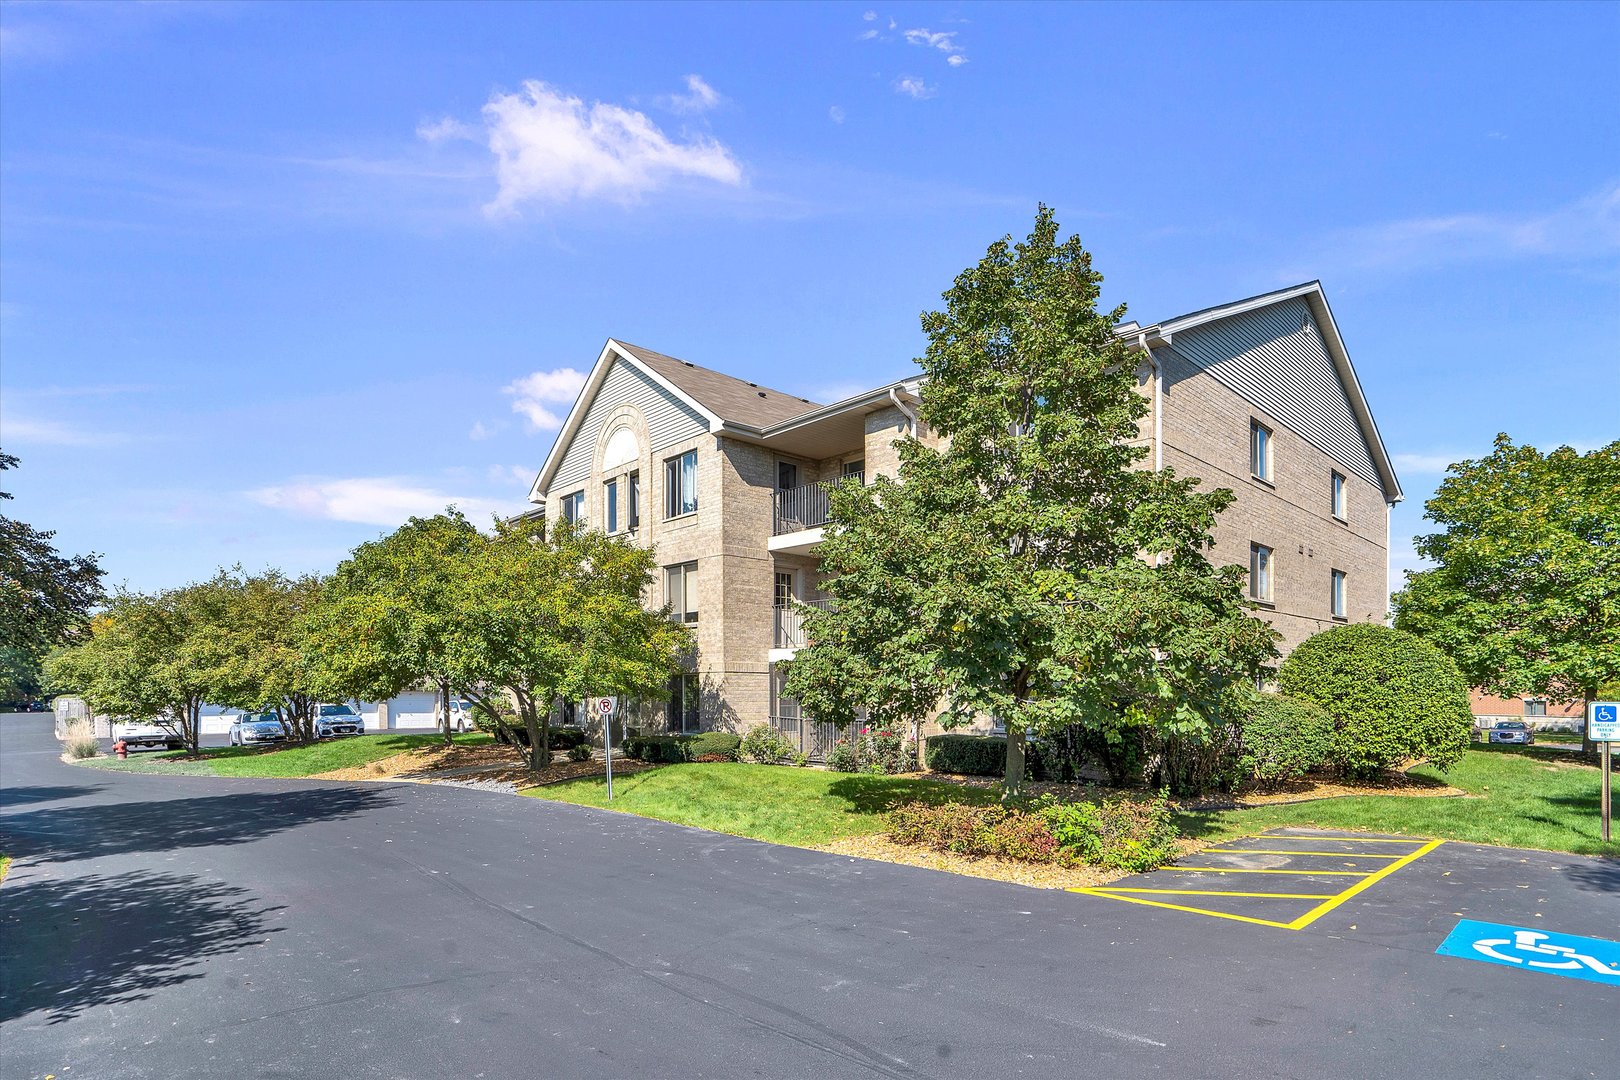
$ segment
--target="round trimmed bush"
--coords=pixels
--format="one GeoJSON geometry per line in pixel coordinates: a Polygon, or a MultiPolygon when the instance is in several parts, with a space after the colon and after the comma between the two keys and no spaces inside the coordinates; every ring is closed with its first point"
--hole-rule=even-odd
{"type": "Polygon", "coordinates": [[[1336,723],[1333,716],[1312,701],[1275,694],[1253,694],[1244,702],[1239,722],[1234,767],[1239,782],[1270,787],[1301,777],[1310,770],[1326,763],[1334,756],[1336,723]]]}
{"type": "Polygon", "coordinates": [[[1279,669],[1278,684],[1285,694],[1317,704],[1333,718],[1335,725],[1330,761],[1345,777],[1368,780],[1406,761],[1422,758],[1442,769],[1457,761],[1469,744],[1472,722],[1467,682],[1453,661],[1433,645],[1407,632],[1380,625],[1363,623],[1337,627],[1309,638],[1290,654],[1279,669]]]}

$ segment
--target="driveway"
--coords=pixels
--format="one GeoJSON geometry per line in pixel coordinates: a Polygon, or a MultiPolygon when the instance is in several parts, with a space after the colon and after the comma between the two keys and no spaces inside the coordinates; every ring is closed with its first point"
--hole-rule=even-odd
{"type": "Polygon", "coordinates": [[[99,772],[61,764],[45,717],[0,717],[0,848],[20,857],[0,892],[0,1074],[6,1078],[263,1077],[1199,1077],[1587,1077],[1613,1075],[1620,989],[1435,952],[1462,918],[1607,938],[1620,937],[1620,865],[1541,853],[1441,844],[1296,930],[1094,895],[1047,891],[770,845],[584,808],[448,787],[144,776],[99,772]]]}

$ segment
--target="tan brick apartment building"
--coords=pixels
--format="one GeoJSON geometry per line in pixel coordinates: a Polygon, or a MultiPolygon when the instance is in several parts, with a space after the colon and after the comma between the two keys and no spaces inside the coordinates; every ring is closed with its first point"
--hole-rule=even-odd
{"type": "MultiPolygon", "coordinates": [[[[667,603],[694,631],[698,645],[693,671],[672,684],[669,702],[643,706],[642,723],[676,730],[741,729],[770,719],[814,753],[829,733],[823,725],[801,724],[796,704],[780,695],[781,665],[804,643],[797,604],[822,600],[815,547],[826,519],[826,486],[841,477],[894,473],[900,437],[931,438],[916,420],[919,379],[906,379],[824,406],[613,339],[603,347],[529,495],[549,518],[571,518],[653,547],[663,571],[655,604],[667,603]]],[[[1383,621],[1387,607],[1388,512],[1401,490],[1319,283],[1315,282],[1144,326],[1129,323],[1118,329],[1140,355],[1139,387],[1152,403],[1140,435],[1152,462],[1237,493],[1218,525],[1213,560],[1249,567],[1255,604],[1282,634],[1284,651],[1338,621],[1383,621]]]]}

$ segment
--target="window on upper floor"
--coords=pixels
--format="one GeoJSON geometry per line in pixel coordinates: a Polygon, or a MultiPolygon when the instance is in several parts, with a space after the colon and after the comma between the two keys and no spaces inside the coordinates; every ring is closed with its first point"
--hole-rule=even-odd
{"type": "Polygon", "coordinates": [[[1346,476],[1334,470],[1331,474],[1330,487],[1331,509],[1333,517],[1342,520],[1347,520],[1346,493],[1346,476]]]}
{"type": "Polygon", "coordinates": [[[798,473],[797,464],[779,460],[778,467],[777,486],[779,490],[790,490],[798,486],[798,473]]]}
{"type": "Polygon", "coordinates": [[[638,470],[629,473],[627,479],[627,526],[630,531],[636,531],[640,524],[640,507],[641,493],[640,474],[638,470]]]}
{"type": "Polygon", "coordinates": [[[1347,606],[1346,593],[1347,574],[1341,570],[1333,569],[1330,576],[1330,610],[1333,617],[1342,619],[1346,617],[1347,606]]]}
{"type": "Polygon", "coordinates": [[[852,476],[859,477],[864,474],[864,459],[857,459],[852,461],[844,461],[841,472],[843,477],[848,477],[852,476]]]}
{"type": "Polygon", "coordinates": [[[777,608],[788,608],[792,606],[794,591],[794,574],[790,572],[776,572],[774,576],[774,585],[773,606],[777,608]]]}
{"type": "Polygon", "coordinates": [[[1256,420],[1251,420],[1251,472],[1254,477],[1268,482],[1272,481],[1272,431],[1256,420]]]}
{"type": "Polygon", "coordinates": [[[1251,543],[1250,588],[1251,599],[1269,602],[1273,599],[1273,575],[1274,563],[1273,550],[1269,547],[1256,543],[1251,543]]]}
{"type": "Polygon", "coordinates": [[[619,482],[616,478],[606,482],[603,488],[605,529],[609,535],[619,532],[619,482]]]}
{"type": "Polygon", "coordinates": [[[564,496],[561,502],[560,512],[562,519],[571,523],[579,524],[585,522],[585,494],[583,490],[564,496]]]}
{"type": "Polygon", "coordinates": [[[665,567],[665,596],[671,612],[671,620],[684,623],[695,623],[698,619],[697,565],[695,561],[665,567]]]}
{"type": "Polygon", "coordinates": [[[666,520],[696,512],[698,508],[697,481],[697,450],[692,450],[673,458],[667,459],[664,464],[665,505],[664,510],[666,520]]]}

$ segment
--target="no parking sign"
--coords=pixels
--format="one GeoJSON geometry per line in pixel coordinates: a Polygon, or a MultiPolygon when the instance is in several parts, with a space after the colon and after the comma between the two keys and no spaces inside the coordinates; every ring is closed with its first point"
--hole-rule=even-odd
{"type": "Polygon", "coordinates": [[[616,697],[604,697],[593,699],[593,704],[598,715],[605,718],[610,717],[614,714],[616,707],[616,697]]]}

